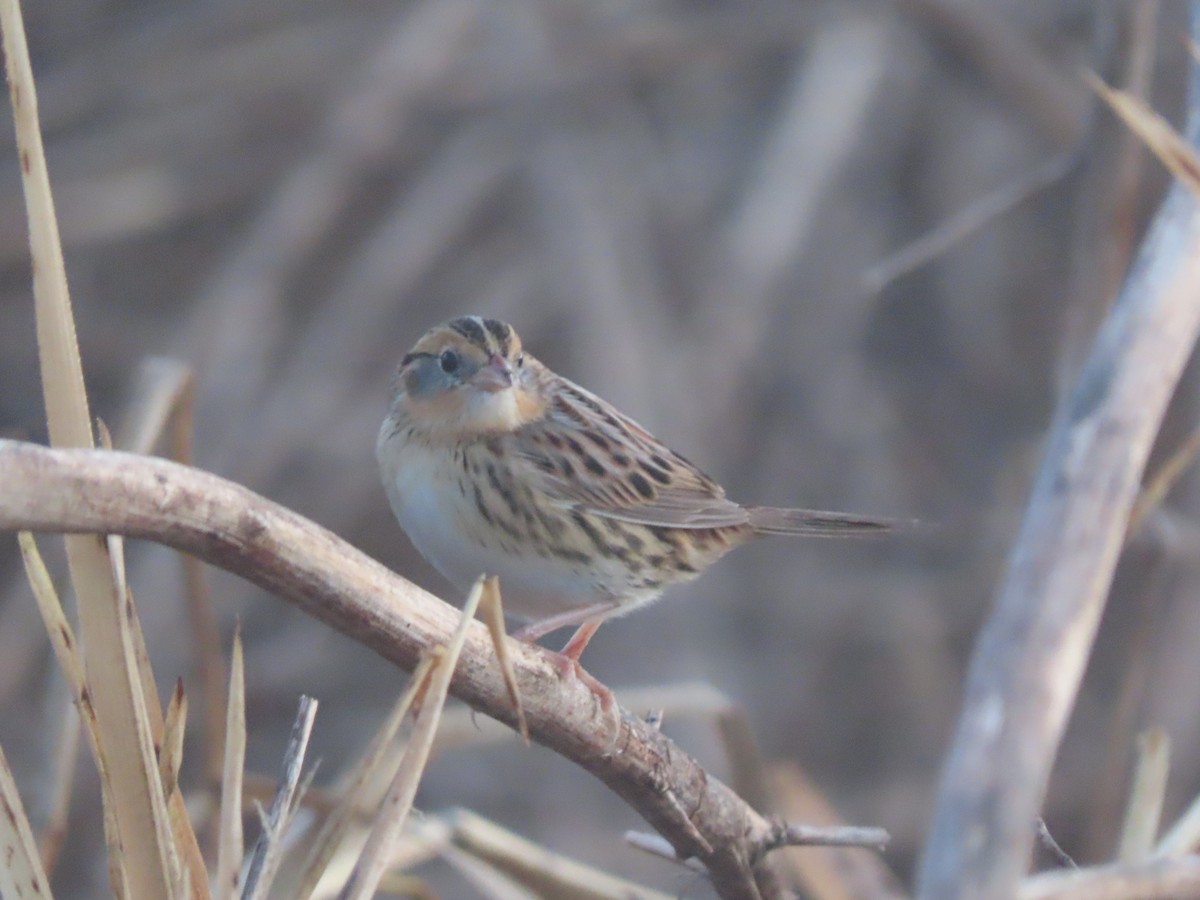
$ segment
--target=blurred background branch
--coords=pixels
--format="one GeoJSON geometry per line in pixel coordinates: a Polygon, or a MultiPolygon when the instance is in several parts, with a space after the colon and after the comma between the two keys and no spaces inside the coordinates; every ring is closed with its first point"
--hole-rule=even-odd
{"type": "MultiPolygon", "coordinates": [[[[1200,67],[1191,75],[1187,137],[1192,146],[1176,147],[1166,165],[1183,170],[1187,179],[1176,182],[1153,222],[1137,262],[1103,324],[1077,382],[1056,413],[1045,455],[997,604],[980,637],[967,682],[962,716],[939,792],[939,801],[922,869],[921,897],[1010,898],[1027,866],[1036,831],[1030,826],[1040,813],[1057,748],[1073,708],[1135,508],[1150,453],[1200,330],[1200,186],[1194,147],[1200,139],[1200,67]]],[[[1154,845],[1160,806],[1154,802],[1146,845],[1154,845]]],[[[1200,4],[1192,4],[1192,45],[1200,38],[1200,4]]],[[[1157,780],[1166,783],[1165,760],[1157,780]]],[[[1128,860],[1123,838],[1120,859],[1128,860]]]]}

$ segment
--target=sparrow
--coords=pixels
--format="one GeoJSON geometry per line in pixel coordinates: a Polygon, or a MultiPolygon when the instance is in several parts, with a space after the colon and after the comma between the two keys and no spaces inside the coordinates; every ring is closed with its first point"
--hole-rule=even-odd
{"type": "Polygon", "coordinates": [[[846,536],[880,533],[893,527],[891,520],[831,512],[740,504],[728,498],[718,483],[607,402],[547,368],[525,350],[514,328],[497,319],[468,315],[428,330],[402,359],[393,379],[390,406],[379,432],[376,451],[385,490],[396,518],[418,551],[461,592],[483,574],[498,575],[506,610],[529,623],[514,635],[530,642],[567,625],[577,628],[561,652],[562,668],[584,675],[578,658],[602,622],[654,601],[667,588],[693,579],[731,549],[763,535],[846,536]]]}

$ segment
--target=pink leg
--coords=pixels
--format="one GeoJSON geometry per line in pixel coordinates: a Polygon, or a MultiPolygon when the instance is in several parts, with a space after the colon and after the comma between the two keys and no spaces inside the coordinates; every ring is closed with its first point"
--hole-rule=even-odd
{"type": "Polygon", "coordinates": [[[577,629],[558,656],[561,661],[556,663],[563,677],[575,676],[586,685],[599,698],[603,711],[610,711],[615,708],[616,702],[612,691],[584,669],[579,661],[581,654],[590,640],[602,623],[603,619],[596,619],[584,623],[577,629]]]}
{"type": "Polygon", "coordinates": [[[602,623],[603,619],[595,619],[582,623],[561,651],[562,655],[577,662],[580,658],[583,651],[602,623]]]}
{"type": "Polygon", "coordinates": [[[606,617],[618,607],[616,603],[603,603],[574,610],[533,623],[517,631],[513,636],[529,643],[550,632],[569,625],[579,625],[561,652],[546,651],[563,678],[577,678],[589,688],[599,699],[603,710],[610,711],[615,708],[616,702],[612,691],[583,669],[579,661],[581,654],[606,617]]]}
{"type": "Polygon", "coordinates": [[[525,642],[531,643],[554,631],[567,626],[580,626],[592,619],[601,620],[617,609],[618,604],[608,601],[577,608],[529,623],[513,633],[513,637],[525,642]]]}

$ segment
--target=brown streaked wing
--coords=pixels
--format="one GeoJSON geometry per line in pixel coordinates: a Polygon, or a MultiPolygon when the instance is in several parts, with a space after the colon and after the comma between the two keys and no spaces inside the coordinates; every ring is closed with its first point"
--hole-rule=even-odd
{"type": "Polygon", "coordinates": [[[657,440],[649,432],[599,398],[560,376],[555,376],[545,417],[525,425],[507,437],[514,442],[513,464],[519,467],[517,477],[561,506],[631,523],[692,529],[745,525],[750,521],[748,511],[725,497],[723,489],[703,472],[657,440]]]}

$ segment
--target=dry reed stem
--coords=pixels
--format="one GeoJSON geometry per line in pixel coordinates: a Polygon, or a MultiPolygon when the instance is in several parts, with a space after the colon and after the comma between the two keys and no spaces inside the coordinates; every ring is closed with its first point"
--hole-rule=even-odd
{"type": "MultiPolygon", "coordinates": [[[[120,839],[115,818],[115,808],[110,795],[114,785],[108,771],[108,763],[91,694],[87,689],[83,662],[77,649],[77,640],[62,607],[60,599],[32,534],[23,532],[18,535],[26,576],[35,597],[44,626],[86,732],[100,779],[106,846],[110,849],[119,845],[120,839]]],[[[116,898],[128,896],[122,860],[110,852],[108,859],[110,885],[116,898]]]]}
{"type": "Polygon", "coordinates": [[[159,762],[159,773],[168,799],[179,791],[178,778],[182,762],[188,703],[181,677],[177,682],[169,699],[167,712],[164,723],[159,762]]]}
{"type": "MultiPolygon", "coordinates": [[[[105,451],[60,450],[0,439],[0,529],[117,532],[156,540],[220,565],[273,592],[406,669],[412,669],[425,649],[448,639],[458,612],[302,517],[217,476],[163,460],[105,451]]],[[[750,854],[770,828],[769,823],[664,736],[627,713],[616,720],[601,710],[589,688],[575,680],[563,681],[540,649],[514,643],[511,649],[532,738],[580,765],[609,785],[673,843],[677,856],[701,858],[722,897],[758,897],[750,854]]],[[[469,630],[463,659],[452,684],[454,694],[481,711],[511,725],[516,720],[484,626],[478,624],[469,630]]]]}
{"type": "MultiPolygon", "coordinates": [[[[1200,324],[1200,205],[1188,189],[1176,183],[1154,223],[1133,273],[1101,330],[1074,392],[1058,413],[1003,589],[981,636],[970,671],[958,732],[942,780],[937,808],[919,879],[922,898],[1010,898],[1027,864],[1034,836],[1031,826],[1040,808],[1051,766],[1089,654],[1153,440],[1180,373],[1192,351],[1200,324]]],[[[1193,92],[1190,135],[1200,127],[1193,92]]],[[[1200,29],[1200,4],[1193,4],[1193,29],[1200,29]]]]}
{"type": "Polygon", "coordinates": [[[1184,813],[1168,831],[1160,841],[1155,851],[1156,856],[1167,858],[1178,858],[1197,851],[1200,847],[1200,797],[1196,797],[1184,813]]]}
{"type": "Polygon", "coordinates": [[[216,900],[230,900],[239,895],[240,870],[244,852],[242,791],[246,742],[244,660],[239,625],[233,635],[226,711],[225,715],[223,759],[219,816],[217,873],[215,883],[216,900]]]}
{"type": "Polygon", "coordinates": [[[1137,760],[1117,853],[1117,862],[1128,864],[1149,857],[1153,851],[1159,828],[1169,769],[1170,743],[1168,736],[1161,730],[1155,729],[1139,735],[1137,741],[1137,760]]]}
{"type": "Polygon", "coordinates": [[[0,867],[0,895],[7,898],[50,897],[49,881],[42,865],[37,846],[6,757],[0,747],[0,834],[0,853],[4,854],[0,867]]]}
{"type": "MultiPolygon", "coordinates": [[[[183,893],[181,864],[156,767],[146,707],[130,633],[133,608],[126,595],[119,567],[114,567],[104,538],[73,536],[65,540],[72,583],[79,601],[87,685],[97,716],[99,740],[107,755],[106,774],[114,780],[107,797],[113,804],[116,830],[109,833],[110,870],[124,868],[112,886],[115,892],[127,888],[134,897],[176,897],[183,893]]],[[[36,92],[19,0],[0,2],[0,18],[29,228],[39,358],[47,420],[52,443],[60,446],[93,447],[92,427],[38,117],[36,92]]]]}

